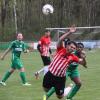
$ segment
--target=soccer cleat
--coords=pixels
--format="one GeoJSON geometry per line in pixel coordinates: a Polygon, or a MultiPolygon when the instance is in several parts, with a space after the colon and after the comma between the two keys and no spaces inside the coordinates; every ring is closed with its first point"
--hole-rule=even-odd
{"type": "Polygon", "coordinates": [[[0,84],[3,86],[6,86],[6,83],[1,81],[0,80],[0,84]]]}
{"type": "Polygon", "coordinates": [[[43,100],[47,100],[47,98],[45,94],[43,97],[43,100]]]}
{"type": "Polygon", "coordinates": [[[32,84],[26,83],[24,84],[22,85],[24,86],[30,86],[32,84]]]}
{"type": "Polygon", "coordinates": [[[39,73],[37,72],[35,72],[35,78],[38,79],[39,79],[39,73]]]}

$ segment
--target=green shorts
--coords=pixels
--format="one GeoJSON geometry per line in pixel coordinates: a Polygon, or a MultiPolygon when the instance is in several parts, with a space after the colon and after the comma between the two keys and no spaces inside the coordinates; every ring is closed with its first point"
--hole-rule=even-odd
{"type": "Polygon", "coordinates": [[[79,74],[78,68],[77,68],[73,70],[69,70],[69,68],[66,72],[66,80],[68,77],[72,78],[76,77],[80,77],[80,72],[79,74]]]}
{"type": "Polygon", "coordinates": [[[20,69],[24,66],[23,65],[20,59],[16,59],[12,60],[11,68],[16,69],[20,69]]]}

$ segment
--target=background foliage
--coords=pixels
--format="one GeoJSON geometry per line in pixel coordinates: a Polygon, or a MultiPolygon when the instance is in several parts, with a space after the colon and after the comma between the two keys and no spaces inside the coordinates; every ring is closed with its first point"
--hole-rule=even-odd
{"type": "MultiPolygon", "coordinates": [[[[64,27],[72,25],[73,23],[77,25],[78,26],[95,26],[100,25],[100,4],[100,0],[16,0],[16,10],[17,23],[18,31],[23,32],[25,36],[25,39],[30,40],[35,37],[35,39],[38,39],[43,32],[45,27],[64,27]],[[47,16],[43,15],[41,10],[44,4],[45,4],[48,3],[54,6],[55,12],[54,10],[54,14],[50,15],[47,16]],[[38,33],[38,37],[37,35],[38,33]],[[28,34],[30,35],[27,35],[28,34]]],[[[0,41],[8,41],[14,38],[16,32],[15,27],[14,7],[14,2],[15,0],[0,0],[0,41]]]]}

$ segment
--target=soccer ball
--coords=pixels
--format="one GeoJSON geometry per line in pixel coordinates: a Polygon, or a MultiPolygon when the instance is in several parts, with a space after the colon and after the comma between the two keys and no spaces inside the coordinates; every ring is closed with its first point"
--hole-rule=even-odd
{"type": "Polygon", "coordinates": [[[54,11],[54,10],[53,6],[49,4],[45,4],[42,9],[43,14],[47,15],[51,13],[51,15],[54,11]]]}

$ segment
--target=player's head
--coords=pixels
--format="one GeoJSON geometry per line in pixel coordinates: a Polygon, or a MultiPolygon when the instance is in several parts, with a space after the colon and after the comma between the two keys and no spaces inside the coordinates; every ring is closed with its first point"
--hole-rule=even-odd
{"type": "Polygon", "coordinates": [[[51,33],[49,32],[51,31],[47,30],[45,32],[45,36],[49,37],[51,33]]]}
{"type": "Polygon", "coordinates": [[[77,44],[77,49],[79,52],[83,50],[84,48],[84,44],[80,42],[78,43],[77,44]]]}
{"type": "Polygon", "coordinates": [[[23,40],[23,36],[22,33],[17,33],[17,40],[21,40],[19,41],[23,40]]]}
{"type": "Polygon", "coordinates": [[[69,53],[72,53],[75,49],[76,51],[77,45],[77,43],[73,41],[70,41],[68,42],[66,47],[69,53]]]}
{"type": "Polygon", "coordinates": [[[70,38],[66,38],[64,41],[64,46],[66,47],[69,41],[71,41],[70,38]]]}

